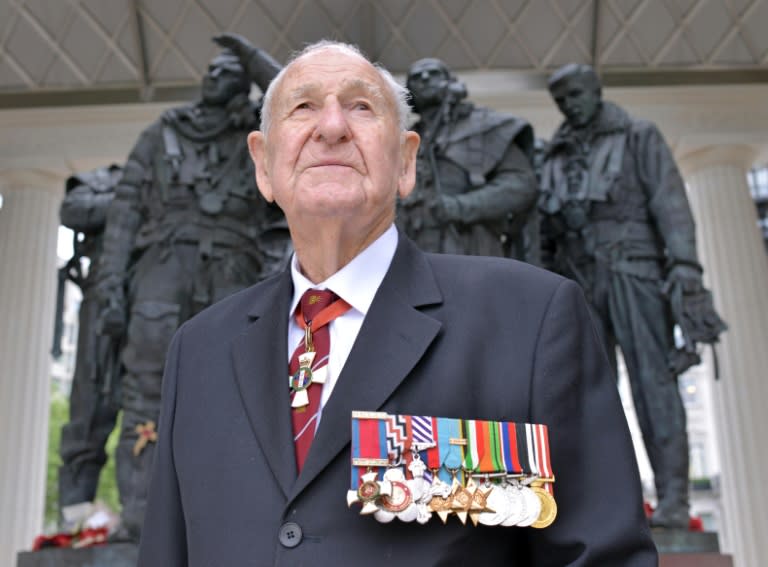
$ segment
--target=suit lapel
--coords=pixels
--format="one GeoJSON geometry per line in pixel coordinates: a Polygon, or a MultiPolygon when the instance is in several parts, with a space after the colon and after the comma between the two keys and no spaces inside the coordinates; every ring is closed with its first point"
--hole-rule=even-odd
{"type": "Polygon", "coordinates": [[[416,308],[442,302],[442,296],[425,255],[416,249],[415,245],[401,234],[393,262],[378,291],[330,398],[323,410],[322,418],[302,471],[289,498],[294,499],[350,442],[351,414],[353,410],[377,410],[385,403],[421,358],[441,328],[441,323],[416,308]]]}
{"type": "Polygon", "coordinates": [[[287,498],[296,479],[296,467],[291,425],[286,342],[288,317],[292,286],[290,271],[286,270],[281,277],[273,281],[271,286],[261,289],[249,316],[255,319],[244,332],[234,340],[232,350],[236,380],[247,415],[254,433],[269,465],[284,494],[287,498]]]}

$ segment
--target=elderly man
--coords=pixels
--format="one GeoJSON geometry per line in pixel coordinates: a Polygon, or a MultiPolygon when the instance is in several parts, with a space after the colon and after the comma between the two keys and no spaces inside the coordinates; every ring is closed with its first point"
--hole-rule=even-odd
{"type": "Polygon", "coordinates": [[[141,544],[140,565],[538,565],[656,565],[656,555],[642,512],[639,482],[628,432],[605,355],[592,328],[584,298],[573,282],[508,259],[423,253],[394,227],[395,201],[413,189],[418,135],[404,130],[407,111],[404,91],[385,70],[374,66],[351,46],[323,41],[304,50],[276,76],[265,97],[261,130],[248,136],[260,190],[285,211],[296,253],[287,271],[218,303],[182,326],[170,347],[163,387],[163,406],[150,502],[141,544]],[[351,457],[351,415],[360,411],[548,424],[559,515],[552,525],[541,530],[463,525],[457,521],[380,523],[347,507],[351,457]]]}

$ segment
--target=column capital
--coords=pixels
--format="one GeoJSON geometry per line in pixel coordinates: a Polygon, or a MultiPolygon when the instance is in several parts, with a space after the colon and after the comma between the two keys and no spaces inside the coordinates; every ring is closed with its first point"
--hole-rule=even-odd
{"type": "Polygon", "coordinates": [[[683,176],[687,177],[704,168],[721,165],[729,165],[743,168],[746,172],[753,164],[759,153],[757,148],[749,144],[719,144],[698,147],[687,152],[678,158],[677,162],[683,176]]]}

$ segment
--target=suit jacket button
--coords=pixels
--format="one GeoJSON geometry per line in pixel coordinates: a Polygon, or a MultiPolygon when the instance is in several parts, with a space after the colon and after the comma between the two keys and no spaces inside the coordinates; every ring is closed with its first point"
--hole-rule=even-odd
{"type": "Polygon", "coordinates": [[[287,522],[281,526],[279,532],[279,540],[282,545],[287,548],[293,548],[299,545],[302,539],[302,529],[297,523],[291,522],[287,522]]]}

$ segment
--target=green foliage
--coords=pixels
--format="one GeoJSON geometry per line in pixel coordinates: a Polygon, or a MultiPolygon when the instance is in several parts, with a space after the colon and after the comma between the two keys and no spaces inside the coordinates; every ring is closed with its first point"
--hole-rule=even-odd
{"type": "MultiPolygon", "coordinates": [[[[58,521],[58,470],[62,463],[59,451],[62,426],[69,420],[69,398],[57,388],[53,388],[51,393],[49,427],[48,461],[47,466],[45,511],[45,525],[47,531],[54,531],[58,521]]],[[[120,509],[119,496],[116,480],[114,455],[119,437],[121,416],[119,416],[116,427],[108,439],[106,449],[108,460],[101,473],[96,498],[104,503],[112,510],[119,513],[120,509]]]]}
{"type": "Polygon", "coordinates": [[[55,526],[58,518],[58,470],[61,464],[59,450],[62,425],[68,421],[69,409],[69,403],[67,397],[56,388],[52,388],[50,400],[50,415],[49,419],[47,472],[46,481],[45,526],[55,526]]]}
{"type": "Polygon", "coordinates": [[[116,480],[115,453],[121,428],[122,412],[119,415],[114,429],[107,440],[106,449],[108,460],[101,473],[97,490],[96,499],[103,502],[112,510],[119,513],[121,509],[119,498],[119,494],[116,480]]]}

